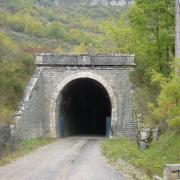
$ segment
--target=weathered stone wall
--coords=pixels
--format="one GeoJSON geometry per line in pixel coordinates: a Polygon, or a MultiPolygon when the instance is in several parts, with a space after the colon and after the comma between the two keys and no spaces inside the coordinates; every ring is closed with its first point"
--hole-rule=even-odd
{"type": "Polygon", "coordinates": [[[45,119],[44,114],[44,92],[42,72],[41,68],[37,68],[28,85],[26,89],[24,98],[22,102],[18,113],[17,112],[16,121],[16,139],[18,140],[22,140],[43,136],[44,134],[45,129],[43,127],[45,119]]]}
{"type": "MultiPolygon", "coordinates": [[[[41,136],[47,136],[58,137],[50,132],[53,126],[58,126],[57,122],[51,123],[51,120],[56,117],[51,116],[51,111],[56,111],[56,106],[53,110],[51,107],[51,102],[59,103],[58,98],[53,100],[55,94],[61,92],[57,92],[59,86],[69,77],[79,77],[79,74],[84,74],[84,79],[88,74],[92,74],[94,79],[96,80],[96,76],[101,77],[106,83],[106,88],[113,89],[113,97],[117,102],[117,109],[113,116],[117,115],[117,119],[113,125],[113,136],[127,136],[131,138],[136,138],[136,124],[135,120],[133,116],[132,97],[132,85],[129,80],[129,72],[133,70],[134,64],[134,56],[124,55],[109,55],[105,56],[101,55],[94,56],[86,55],[82,55],[78,56],[74,55],[69,56],[61,55],[42,54],[42,55],[37,56],[37,60],[36,63],[37,67],[34,76],[26,89],[29,89],[25,96],[25,100],[23,101],[23,105],[17,119],[17,137],[20,139],[24,139],[36,137],[41,136]]],[[[103,84],[100,79],[99,83],[103,84]]]]}
{"type": "Polygon", "coordinates": [[[51,68],[43,68],[44,86],[46,103],[45,104],[45,111],[46,115],[44,116],[48,117],[50,112],[48,111],[50,110],[49,105],[54,91],[57,87],[63,80],[65,78],[68,76],[77,74],[81,72],[90,72],[94,74],[102,76],[108,82],[109,86],[113,88],[115,94],[118,102],[118,124],[115,130],[116,135],[125,135],[129,136],[134,137],[136,132],[136,125],[132,116],[132,104],[131,99],[132,101],[131,94],[132,86],[130,82],[129,81],[129,71],[131,71],[131,68],[127,69],[123,68],[113,68],[103,67],[105,68],[99,67],[100,68],[96,67],[94,69],[90,68],[80,67],[53,67],[51,68]]]}

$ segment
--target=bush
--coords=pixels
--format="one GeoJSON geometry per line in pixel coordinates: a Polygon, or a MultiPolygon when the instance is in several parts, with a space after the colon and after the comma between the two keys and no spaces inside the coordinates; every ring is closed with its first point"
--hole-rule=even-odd
{"type": "Polygon", "coordinates": [[[45,28],[43,24],[43,23],[36,19],[30,16],[25,16],[24,21],[25,19],[25,27],[24,32],[29,34],[32,35],[39,37],[44,37],[45,35],[45,30],[44,30],[45,28]]]}
{"type": "Polygon", "coordinates": [[[13,121],[12,115],[17,108],[17,105],[19,101],[22,96],[26,82],[29,78],[34,68],[33,60],[32,56],[26,53],[21,52],[20,49],[15,42],[12,41],[6,34],[2,33],[0,33],[0,124],[6,124],[13,123],[12,119],[13,121]]]}
{"type": "Polygon", "coordinates": [[[65,36],[65,31],[63,27],[58,23],[56,22],[52,22],[54,23],[51,23],[48,27],[47,33],[48,37],[57,38],[63,38],[64,40],[65,36]]]}
{"type": "Polygon", "coordinates": [[[118,158],[121,158],[132,164],[137,167],[142,169],[151,177],[156,174],[162,176],[163,168],[164,164],[170,164],[175,163],[173,164],[179,163],[179,159],[178,159],[180,155],[179,151],[180,145],[180,134],[177,132],[167,132],[161,136],[159,141],[150,145],[149,149],[142,151],[139,150],[137,145],[133,142],[127,139],[107,140],[102,144],[103,151],[107,158],[113,163],[117,164],[118,162],[118,158]]]}
{"type": "Polygon", "coordinates": [[[24,32],[25,28],[25,22],[23,18],[21,17],[23,16],[15,15],[9,15],[8,17],[7,15],[6,22],[7,24],[10,29],[17,32],[24,32]]]}
{"type": "Polygon", "coordinates": [[[6,35],[5,34],[0,32],[0,62],[4,60],[3,58],[6,58],[6,60],[9,56],[14,55],[17,50],[18,49],[16,44],[6,35]]]}
{"type": "Polygon", "coordinates": [[[175,128],[178,129],[180,128],[180,78],[179,78],[175,76],[168,82],[162,85],[162,90],[157,100],[158,104],[158,108],[154,110],[154,113],[159,120],[164,120],[168,123],[169,127],[175,128]]]}
{"type": "Polygon", "coordinates": [[[15,15],[11,15],[7,16],[6,21],[7,26],[12,30],[18,32],[25,32],[25,33],[39,37],[44,37],[45,35],[45,27],[43,23],[32,16],[26,14],[20,13],[19,13],[15,15]]]}

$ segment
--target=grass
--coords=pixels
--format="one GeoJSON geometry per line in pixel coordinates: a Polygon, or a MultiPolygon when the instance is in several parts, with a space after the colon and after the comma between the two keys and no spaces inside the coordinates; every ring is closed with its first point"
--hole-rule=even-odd
{"type": "Polygon", "coordinates": [[[163,170],[163,165],[165,164],[169,164],[180,163],[180,133],[174,132],[167,132],[161,136],[158,142],[152,144],[148,149],[141,151],[138,148],[137,144],[134,143],[127,139],[107,140],[102,144],[103,151],[105,155],[112,163],[116,163],[118,162],[118,158],[120,158],[132,164],[136,167],[142,169],[145,173],[151,177],[156,174],[157,175],[162,176],[163,170]]]}
{"type": "Polygon", "coordinates": [[[11,154],[11,153],[8,152],[10,151],[5,151],[4,155],[3,156],[0,160],[0,166],[2,166],[9,163],[14,160],[36,150],[40,147],[47,145],[51,143],[55,142],[55,139],[39,138],[35,139],[33,139],[21,142],[17,147],[15,151],[11,154]]]}

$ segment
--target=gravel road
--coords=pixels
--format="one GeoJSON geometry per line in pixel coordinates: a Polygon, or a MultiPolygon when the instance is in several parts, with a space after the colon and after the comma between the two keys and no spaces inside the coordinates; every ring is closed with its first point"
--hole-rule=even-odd
{"type": "Polygon", "coordinates": [[[0,168],[0,180],[125,180],[125,177],[124,177],[112,167],[108,164],[105,158],[102,154],[101,150],[100,145],[103,139],[94,137],[72,137],[58,140],[57,142],[41,148],[34,152],[13,162],[12,163],[0,168]]]}

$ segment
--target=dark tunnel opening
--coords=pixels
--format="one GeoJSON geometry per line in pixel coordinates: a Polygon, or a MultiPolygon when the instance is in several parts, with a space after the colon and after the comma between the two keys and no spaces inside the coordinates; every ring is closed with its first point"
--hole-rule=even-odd
{"type": "Polygon", "coordinates": [[[59,123],[60,127],[60,136],[62,137],[76,135],[101,135],[105,136],[108,130],[107,127],[110,120],[111,114],[111,104],[109,96],[105,88],[98,82],[94,80],[87,78],[81,78],[72,81],[65,86],[61,94],[60,111],[59,123]]]}

